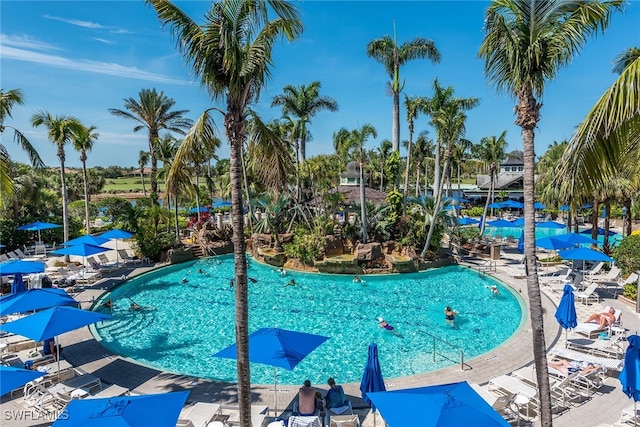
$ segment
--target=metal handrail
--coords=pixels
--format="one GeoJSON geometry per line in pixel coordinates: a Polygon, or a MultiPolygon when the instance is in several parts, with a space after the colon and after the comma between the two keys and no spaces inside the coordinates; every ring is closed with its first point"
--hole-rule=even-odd
{"type": "Polygon", "coordinates": [[[433,339],[433,358],[434,362],[436,361],[437,349],[437,341],[440,341],[445,344],[454,349],[460,353],[460,362],[461,370],[464,370],[464,350],[461,348],[441,338],[427,332],[424,332],[433,339]]]}

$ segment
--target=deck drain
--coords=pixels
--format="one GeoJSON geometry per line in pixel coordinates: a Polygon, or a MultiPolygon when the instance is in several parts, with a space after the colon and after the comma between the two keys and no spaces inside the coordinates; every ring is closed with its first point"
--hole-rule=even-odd
{"type": "Polygon", "coordinates": [[[490,361],[498,358],[498,356],[492,356],[490,357],[485,359],[485,361],[490,361]]]}

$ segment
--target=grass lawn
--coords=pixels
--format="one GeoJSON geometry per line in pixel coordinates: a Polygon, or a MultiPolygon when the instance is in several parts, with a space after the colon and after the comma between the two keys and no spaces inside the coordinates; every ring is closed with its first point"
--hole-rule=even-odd
{"type": "MultiPolygon", "coordinates": [[[[109,178],[107,179],[103,188],[103,192],[108,192],[113,190],[117,192],[130,192],[137,191],[142,192],[142,185],[140,177],[118,177],[120,178],[113,179],[109,178]]],[[[147,178],[145,178],[145,188],[149,193],[150,189],[150,180],[147,178]]],[[[160,181],[158,183],[159,191],[164,191],[164,182],[160,181]]]]}

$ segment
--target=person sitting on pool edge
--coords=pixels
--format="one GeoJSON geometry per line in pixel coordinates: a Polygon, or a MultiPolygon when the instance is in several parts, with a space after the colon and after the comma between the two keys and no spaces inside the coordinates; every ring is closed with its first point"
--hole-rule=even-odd
{"type": "Polygon", "coordinates": [[[345,394],[342,386],[336,384],[334,378],[330,377],[327,381],[327,383],[330,387],[325,397],[326,421],[326,425],[329,425],[330,417],[332,415],[340,415],[350,408],[349,402],[345,400],[345,394]]]}
{"type": "Polygon", "coordinates": [[[311,383],[308,379],[304,381],[303,387],[299,388],[297,407],[297,412],[301,416],[309,416],[316,415],[316,394],[315,390],[311,387],[311,383]]]}
{"type": "Polygon", "coordinates": [[[455,316],[459,314],[459,312],[454,310],[449,306],[446,306],[444,311],[445,315],[445,319],[449,325],[453,327],[454,326],[455,316]]]}

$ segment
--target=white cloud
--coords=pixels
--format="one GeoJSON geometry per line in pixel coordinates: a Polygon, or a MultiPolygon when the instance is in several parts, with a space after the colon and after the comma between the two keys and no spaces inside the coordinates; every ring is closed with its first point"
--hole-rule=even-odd
{"type": "Polygon", "coordinates": [[[115,76],[119,77],[156,82],[183,85],[197,85],[197,82],[176,79],[163,75],[149,72],[133,67],[129,67],[114,63],[87,60],[81,59],[77,60],[73,59],[69,59],[61,56],[51,55],[7,46],[3,46],[2,53],[3,59],[11,59],[42,64],[55,67],[78,71],[82,71],[115,76]]]}
{"type": "Polygon", "coordinates": [[[0,45],[3,46],[3,51],[5,46],[12,46],[12,47],[29,49],[38,50],[61,50],[55,46],[45,42],[38,40],[30,36],[26,35],[9,35],[2,33],[0,35],[0,45]]]}
{"type": "Polygon", "coordinates": [[[109,44],[116,44],[116,42],[109,40],[94,37],[93,39],[102,43],[109,44]]]}
{"type": "Polygon", "coordinates": [[[107,29],[111,27],[104,26],[100,24],[88,21],[84,21],[73,19],[68,19],[60,17],[49,15],[43,15],[44,18],[58,21],[85,28],[100,29],[107,29]]]}

